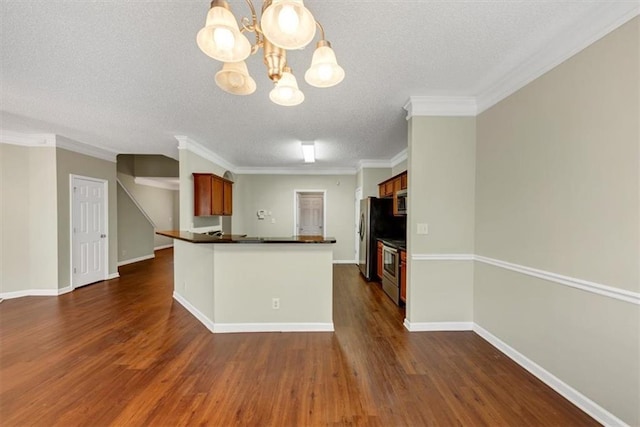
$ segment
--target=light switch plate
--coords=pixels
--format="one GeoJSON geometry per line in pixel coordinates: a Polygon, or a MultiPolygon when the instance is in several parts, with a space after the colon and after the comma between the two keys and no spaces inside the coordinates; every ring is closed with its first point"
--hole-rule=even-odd
{"type": "Polygon", "coordinates": [[[427,235],[428,233],[428,224],[426,223],[418,223],[417,226],[417,234],[422,235],[427,235]]]}

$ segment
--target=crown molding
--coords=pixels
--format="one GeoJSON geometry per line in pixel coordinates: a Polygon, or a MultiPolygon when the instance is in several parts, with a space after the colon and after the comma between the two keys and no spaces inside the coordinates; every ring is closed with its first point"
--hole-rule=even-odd
{"type": "Polygon", "coordinates": [[[405,148],[400,152],[393,157],[390,161],[391,165],[391,167],[394,167],[408,159],[408,148],[405,148]]]}
{"type": "Polygon", "coordinates": [[[56,137],[56,147],[77,153],[104,160],[111,162],[117,162],[117,153],[106,149],[82,143],[62,137],[56,137]]]}
{"type": "Polygon", "coordinates": [[[237,167],[233,172],[240,175],[355,175],[357,171],[353,168],[336,168],[318,169],[296,168],[283,168],[261,167],[237,167]]]}
{"type": "Polygon", "coordinates": [[[34,147],[56,147],[56,134],[26,134],[0,129],[0,143],[23,146],[34,147]]]}
{"type": "Polygon", "coordinates": [[[179,135],[173,135],[178,141],[178,150],[187,150],[204,158],[214,163],[223,168],[235,173],[238,168],[237,166],[229,162],[212,151],[196,142],[187,136],[179,135]]]}
{"type": "Polygon", "coordinates": [[[522,63],[513,65],[507,73],[488,79],[490,83],[476,90],[477,98],[477,114],[481,113],[517,91],[619,27],[640,14],[640,4],[634,0],[626,2],[608,2],[600,7],[593,10],[588,16],[571,26],[532,56],[522,63]]]}
{"type": "Polygon", "coordinates": [[[364,168],[390,168],[392,167],[391,162],[390,160],[379,160],[371,159],[373,160],[363,159],[365,160],[360,160],[358,163],[358,167],[357,169],[358,171],[364,168]]]}
{"type": "Polygon", "coordinates": [[[411,96],[403,108],[407,111],[407,121],[415,116],[476,116],[477,110],[476,98],[472,96],[411,96]]]}
{"type": "Polygon", "coordinates": [[[118,154],[112,151],[91,145],[79,142],[53,134],[26,134],[4,130],[0,130],[0,143],[30,147],[46,147],[66,149],[66,150],[115,163],[118,154]]]}

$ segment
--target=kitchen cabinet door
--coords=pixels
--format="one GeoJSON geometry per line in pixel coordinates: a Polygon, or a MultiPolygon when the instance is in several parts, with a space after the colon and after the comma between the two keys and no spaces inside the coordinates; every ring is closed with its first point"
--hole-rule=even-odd
{"type": "Polygon", "coordinates": [[[404,190],[408,188],[408,176],[406,172],[400,176],[401,186],[401,190],[404,190]]]}
{"type": "Polygon", "coordinates": [[[407,274],[406,251],[400,251],[400,300],[406,303],[406,296],[407,274]]]}
{"type": "Polygon", "coordinates": [[[208,216],[212,215],[212,183],[211,174],[199,173],[193,173],[194,185],[194,216],[208,216]]]}
{"type": "Polygon", "coordinates": [[[394,194],[394,181],[387,181],[385,184],[385,196],[388,197],[392,197],[394,194]]]}
{"type": "Polygon", "coordinates": [[[224,215],[224,181],[220,178],[216,176],[212,176],[212,215],[224,215]]]}

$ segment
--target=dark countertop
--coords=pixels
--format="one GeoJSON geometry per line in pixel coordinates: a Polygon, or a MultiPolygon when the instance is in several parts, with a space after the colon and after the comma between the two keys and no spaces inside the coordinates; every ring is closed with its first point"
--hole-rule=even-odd
{"type": "Polygon", "coordinates": [[[395,248],[399,250],[403,250],[406,251],[406,240],[397,239],[389,238],[377,238],[377,240],[388,246],[395,248]]]}
{"type": "Polygon", "coordinates": [[[261,237],[241,235],[224,235],[220,237],[203,233],[196,233],[180,230],[168,230],[166,231],[158,231],[156,234],[193,243],[297,243],[295,244],[304,243],[327,244],[336,243],[336,239],[332,237],[312,236],[271,237],[261,237]]]}

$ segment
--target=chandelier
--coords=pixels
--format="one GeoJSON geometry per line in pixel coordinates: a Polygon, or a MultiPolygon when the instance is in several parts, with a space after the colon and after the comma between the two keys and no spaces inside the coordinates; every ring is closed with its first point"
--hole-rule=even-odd
{"type": "Polygon", "coordinates": [[[345,72],[338,64],[332,46],[325,38],[324,29],[304,5],[302,0],[263,0],[261,19],[258,21],[254,5],[251,0],[246,0],[251,12],[251,18],[243,17],[240,22],[241,29],[226,0],[212,0],[204,28],[197,33],[197,44],[206,55],[223,63],[222,69],[215,74],[216,84],[223,90],[234,95],[248,95],[256,91],[256,83],[249,73],[244,60],[262,49],[268,77],[275,83],[268,97],[275,103],[284,106],[293,106],[304,102],[304,95],[298,87],[296,79],[287,63],[287,50],[303,49],[315,38],[316,27],[320,29],[321,37],[313,54],[311,65],[305,74],[305,81],[312,86],[323,88],[335,86],[344,79],[345,72]],[[255,42],[252,46],[244,32],[255,33],[255,42]]]}

